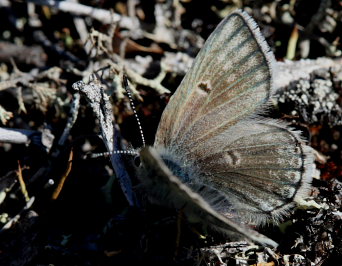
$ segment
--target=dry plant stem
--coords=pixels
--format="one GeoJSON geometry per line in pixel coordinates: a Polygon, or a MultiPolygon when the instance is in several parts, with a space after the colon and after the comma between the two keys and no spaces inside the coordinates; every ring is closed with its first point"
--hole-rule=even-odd
{"type": "Polygon", "coordinates": [[[27,6],[28,20],[28,24],[33,27],[41,27],[43,23],[41,21],[39,18],[39,16],[36,11],[36,6],[32,3],[28,3],[27,6]]]}
{"type": "Polygon", "coordinates": [[[288,44],[286,58],[290,60],[293,60],[295,57],[296,53],[296,49],[299,36],[298,32],[298,28],[295,24],[291,34],[288,44]]]}
{"type": "Polygon", "coordinates": [[[21,129],[5,128],[0,128],[0,142],[18,144],[28,144],[31,142],[31,138],[33,135],[37,135],[37,137],[40,133],[41,132],[30,130],[21,129]]]}
{"type": "Polygon", "coordinates": [[[49,151],[52,145],[54,137],[51,133],[47,128],[43,129],[42,132],[38,131],[22,129],[6,128],[0,127],[0,142],[6,143],[19,144],[23,144],[28,145],[32,142],[35,145],[37,145],[43,148],[47,151],[49,151]]]}
{"type": "MultiPolygon", "coordinates": [[[[38,81],[41,79],[45,79],[56,82],[58,84],[62,84],[66,82],[60,78],[60,74],[62,73],[62,69],[56,67],[52,67],[49,69],[42,72],[38,73],[35,69],[28,73],[22,72],[18,69],[16,65],[14,60],[11,60],[13,68],[13,73],[11,73],[9,79],[0,82],[0,90],[6,90],[12,88],[17,88],[17,98],[19,107],[19,111],[27,112],[26,110],[22,96],[22,88],[31,88],[41,102],[39,102],[40,106],[42,107],[47,104],[50,100],[55,99],[55,89],[50,89],[48,81],[46,81],[39,83],[38,81]]],[[[7,112],[4,108],[0,106],[0,121],[4,124],[13,116],[11,112],[7,112]]]]}
{"type": "Polygon", "coordinates": [[[0,0],[0,7],[10,7],[11,5],[9,0],[0,0]]]}
{"type": "Polygon", "coordinates": [[[163,69],[160,73],[155,79],[150,80],[143,77],[127,67],[123,60],[117,56],[117,61],[119,61],[119,64],[116,64],[112,62],[110,62],[110,66],[112,67],[112,71],[115,73],[120,73],[120,69],[118,65],[125,65],[125,72],[131,81],[137,84],[138,84],[149,87],[153,89],[158,93],[161,94],[170,93],[170,91],[163,86],[160,83],[167,73],[163,69]]]}
{"type": "Polygon", "coordinates": [[[2,124],[6,124],[8,120],[12,118],[13,117],[13,113],[6,110],[0,105],[0,120],[2,124]]]}
{"type": "Polygon", "coordinates": [[[53,67],[49,69],[39,73],[32,72],[28,73],[22,72],[15,67],[14,69],[14,73],[12,73],[9,80],[1,81],[0,84],[0,91],[15,87],[17,87],[17,84],[20,83],[27,87],[31,85],[29,84],[37,81],[37,80],[45,78],[52,80],[59,83],[59,82],[64,83],[64,81],[58,78],[62,72],[62,71],[63,70],[58,67],[53,67]]]}
{"type": "Polygon", "coordinates": [[[313,16],[312,17],[310,22],[305,28],[305,33],[306,35],[310,35],[314,29],[322,20],[326,13],[327,8],[329,8],[331,4],[331,0],[322,0],[321,2],[320,0],[320,5],[317,11],[317,13],[313,16]]]}
{"type": "MultiPolygon", "coordinates": [[[[109,65],[111,66],[114,73],[118,73],[122,70],[122,66],[125,66],[126,73],[130,80],[137,84],[143,85],[149,87],[153,89],[160,94],[169,93],[171,92],[160,84],[165,76],[167,71],[163,68],[158,76],[154,79],[147,79],[138,74],[130,68],[128,64],[126,64],[124,59],[117,55],[112,53],[112,38],[105,34],[99,32],[95,30],[92,30],[90,36],[90,40],[93,46],[105,53],[111,60],[107,60],[109,65]]],[[[133,88],[132,90],[133,95],[137,96],[133,88]]],[[[110,31],[113,33],[113,30],[110,31]]]]}
{"type": "Polygon", "coordinates": [[[91,49],[88,44],[87,46],[87,41],[89,34],[86,24],[83,18],[77,17],[76,16],[73,20],[75,25],[75,27],[79,35],[82,42],[83,44],[84,42],[84,47],[86,52],[89,53],[90,49],[91,49]]]}
{"type": "Polygon", "coordinates": [[[38,5],[44,5],[55,8],[61,11],[70,13],[74,15],[88,16],[105,24],[109,24],[113,22],[119,22],[120,27],[131,29],[136,29],[140,28],[139,23],[137,19],[119,15],[120,14],[112,14],[110,11],[102,9],[92,7],[73,2],[66,1],[44,0],[27,0],[27,2],[31,2],[38,5]]]}
{"type": "Polygon", "coordinates": [[[138,3],[138,1],[136,0],[128,0],[127,5],[128,13],[129,17],[134,18],[135,16],[135,8],[138,3]]]}
{"type": "Polygon", "coordinates": [[[35,46],[29,47],[27,46],[14,44],[7,42],[0,41],[0,61],[3,62],[9,62],[12,57],[17,63],[31,64],[37,67],[41,67],[45,66],[47,58],[45,53],[43,49],[39,46],[35,46]]]}
{"type": "Polygon", "coordinates": [[[20,75],[17,76],[19,77],[11,77],[11,79],[9,80],[1,81],[0,84],[0,91],[3,90],[5,90],[9,88],[16,87],[16,86],[19,82],[25,85],[34,80],[34,76],[28,73],[23,73],[20,75]]]}
{"type": "Polygon", "coordinates": [[[181,5],[180,0],[173,0],[173,7],[175,11],[174,18],[173,26],[176,28],[181,28],[181,15],[186,12],[185,11],[184,7],[181,5]]]}
{"type": "Polygon", "coordinates": [[[69,156],[69,158],[67,168],[65,172],[61,178],[59,182],[52,195],[52,200],[56,200],[60,194],[63,188],[64,184],[66,180],[69,175],[72,168],[73,153],[72,149],[69,156]]]}
{"type": "Polygon", "coordinates": [[[26,204],[22,210],[16,215],[5,224],[0,231],[0,233],[1,233],[10,228],[15,223],[20,219],[22,213],[30,208],[33,204],[35,200],[35,197],[31,197],[29,201],[26,204]]]}
{"type": "Polygon", "coordinates": [[[18,163],[18,168],[17,175],[19,182],[22,193],[24,196],[26,202],[29,202],[30,198],[28,194],[28,192],[26,188],[26,185],[23,178],[22,173],[22,169],[19,162],[18,163]]]}
{"type": "Polygon", "coordinates": [[[59,146],[63,146],[66,140],[69,135],[70,131],[74,124],[77,118],[78,114],[79,107],[80,101],[80,97],[79,93],[75,93],[74,96],[74,98],[71,106],[70,113],[67,123],[62,135],[59,140],[58,144],[59,146]]]}
{"type": "Polygon", "coordinates": [[[331,0],[322,0],[318,9],[316,14],[312,17],[310,22],[305,28],[301,42],[300,42],[302,47],[306,50],[304,56],[306,56],[305,59],[309,53],[310,49],[310,37],[308,36],[312,36],[312,33],[315,28],[320,22],[321,24],[323,17],[327,14],[325,13],[327,9],[331,4],[331,0]]]}
{"type": "Polygon", "coordinates": [[[181,236],[182,231],[181,233],[182,226],[181,228],[182,222],[182,221],[184,218],[183,208],[178,211],[177,220],[177,227],[175,243],[175,249],[174,256],[177,257],[179,253],[180,244],[181,236]]]}
{"type": "Polygon", "coordinates": [[[172,13],[168,11],[171,9],[171,4],[168,0],[164,3],[157,3],[155,6],[154,15],[155,13],[156,24],[153,35],[161,42],[168,43],[171,47],[176,48],[175,41],[175,32],[171,29],[172,23],[172,13]]]}
{"type": "Polygon", "coordinates": [[[117,26],[113,23],[112,22],[112,26],[110,29],[110,34],[113,34],[113,35],[107,35],[100,32],[92,28],[90,33],[89,35],[89,39],[93,49],[94,47],[97,54],[99,52],[97,51],[102,51],[108,55],[112,54],[112,40],[113,38],[116,27],[117,26]]]}
{"type": "Polygon", "coordinates": [[[90,81],[87,85],[82,81],[77,82],[73,84],[73,88],[78,91],[85,95],[95,115],[99,121],[101,129],[101,134],[106,147],[108,152],[113,155],[111,157],[111,162],[116,175],[120,182],[121,187],[130,205],[132,206],[136,205],[135,195],[132,189],[132,184],[127,172],[126,172],[120,159],[121,154],[115,153],[115,149],[117,140],[114,131],[114,119],[112,111],[112,106],[109,99],[108,95],[105,94],[104,89],[102,85],[94,74],[90,76],[90,81]]]}
{"type": "Polygon", "coordinates": [[[56,53],[60,56],[65,58],[69,60],[74,63],[80,63],[80,59],[74,55],[70,52],[59,46],[51,42],[47,37],[43,31],[39,30],[35,31],[33,36],[34,36],[35,41],[41,44],[41,45],[50,49],[56,53]]]}
{"type": "Polygon", "coordinates": [[[20,113],[22,112],[26,114],[27,113],[26,106],[25,108],[22,92],[22,88],[23,90],[22,86],[19,86],[17,89],[17,98],[19,107],[18,112],[20,113]]]}

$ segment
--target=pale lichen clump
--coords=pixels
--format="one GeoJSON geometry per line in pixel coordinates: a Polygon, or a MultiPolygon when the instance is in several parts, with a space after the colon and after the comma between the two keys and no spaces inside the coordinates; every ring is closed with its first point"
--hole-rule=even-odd
{"type": "Polygon", "coordinates": [[[330,126],[342,125],[342,108],[338,102],[339,94],[334,91],[334,87],[333,81],[329,79],[327,72],[322,75],[311,75],[311,79],[300,79],[299,81],[291,83],[286,89],[278,93],[279,101],[280,105],[283,104],[290,106],[294,109],[291,113],[291,115],[300,115],[303,120],[310,123],[314,123],[327,122],[330,126]]]}

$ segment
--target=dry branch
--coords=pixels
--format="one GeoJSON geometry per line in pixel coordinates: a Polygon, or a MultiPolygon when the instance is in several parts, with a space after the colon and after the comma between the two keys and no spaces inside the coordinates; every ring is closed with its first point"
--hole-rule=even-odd
{"type": "Polygon", "coordinates": [[[73,2],[69,1],[40,0],[27,0],[27,2],[31,2],[38,5],[43,5],[58,9],[59,11],[70,13],[74,15],[87,16],[97,20],[105,24],[109,24],[118,22],[121,27],[129,29],[139,29],[139,23],[137,19],[132,18],[113,13],[107,10],[92,7],[73,2]]]}

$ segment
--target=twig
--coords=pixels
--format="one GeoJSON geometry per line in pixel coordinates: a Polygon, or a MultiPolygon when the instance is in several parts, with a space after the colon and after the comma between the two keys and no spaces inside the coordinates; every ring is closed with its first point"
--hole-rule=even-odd
{"type": "Polygon", "coordinates": [[[91,48],[90,44],[88,43],[87,42],[89,34],[85,21],[85,19],[80,17],[76,17],[73,19],[75,26],[75,27],[81,40],[84,45],[85,52],[88,54],[90,52],[91,48]]]}
{"type": "Polygon", "coordinates": [[[22,174],[22,169],[20,164],[18,161],[18,168],[17,175],[19,182],[22,193],[24,196],[26,202],[29,202],[30,198],[27,191],[25,182],[24,181],[22,174]]]}
{"type": "Polygon", "coordinates": [[[53,143],[54,137],[48,128],[43,128],[42,132],[38,131],[22,129],[6,128],[0,127],[0,142],[18,144],[23,144],[27,145],[31,143],[40,147],[44,149],[48,152],[50,149],[53,143]]]}
{"type": "Polygon", "coordinates": [[[4,225],[0,231],[0,233],[1,233],[10,228],[11,228],[12,225],[20,219],[22,213],[30,208],[33,204],[35,200],[35,197],[31,197],[31,198],[26,204],[24,208],[15,216],[11,219],[4,225]]]}
{"type": "MultiPolygon", "coordinates": [[[[112,40],[113,38],[105,34],[99,32],[95,30],[92,30],[89,38],[93,46],[98,50],[105,53],[109,59],[103,61],[111,66],[112,72],[117,73],[121,73],[124,66],[127,75],[131,81],[137,84],[143,85],[151,88],[158,92],[159,94],[170,93],[170,91],[164,87],[161,83],[162,79],[165,77],[166,73],[165,69],[162,69],[158,77],[154,79],[147,79],[142,76],[135,71],[131,69],[131,67],[126,62],[123,58],[112,52],[112,40]]],[[[140,95],[136,94],[135,88],[133,86],[132,91],[134,96],[140,98],[140,95]]],[[[122,87],[118,85],[118,90],[122,89],[122,87]]],[[[118,95],[122,95],[122,92],[118,92],[118,95]]]]}
{"type": "Polygon", "coordinates": [[[0,42],[0,61],[3,62],[9,62],[11,57],[12,58],[17,62],[19,63],[30,64],[34,65],[38,67],[42,67],[46,65],[47,57],[44,51],[41,47],[36,45],[30,47],[22,45],[13,44],[8,42],[0,42]]]}
{"type": "MultiPolygon", "coordinates": [[[[35,41],[40,43],[45,47],[58,54],[58,55],[63,57],[66,58],[74,63],[80,64],[82,63],[79,58],[72,54],[71,52],[67,51],[63,48],[53,43],[48,39],[43,31],[39,30],[36,30],[33,35],[35,40],[35,41]]],[[[62,3],[66,2],[64,1],[60,2],[62,3]]]]}
{"type": "Polygon", "coordinates": [[[305,28],[302,35],[303,35],[301,42],[300,40],[300,45],[303,49],[302,56],[306,56],[304,57],[305,59],[308,55],[310,50],[310,40],[312,37],[312,33],[316,26],[323,22],[321,21],[326,14],[327,7],[328,9],[331,4],[331,0],[322,0],[321,2],[320,0],[320,5],[315,15],[312,16],[311,20],[308,25],[307,24],[305,28]]]}
{"type": "Polygon", "coordinates": [[[26,114],[27,112],[24,102],[22,92],[22,86],[19,86],[17,89],[17,97],[19,108],[18,112],[20,113],[22,112],[26,114]]]}
{"type": "Polygon", "coordinates": [[[31,138],[33,135],[37,135],[41,134],[40,132],[31,130],[7,128],[0,128],[0,142],[10,143],[17,144],[28,144],[31,142],[31,138]]]}
{"type": "Polygon", "coordinates": [[[117,60],[118,62],[119,60],[119,64],[117,64],[111,61],[109,61],[110,66],[113,73],[119,73],[122,71],[119,65],[125,65],[125,72],[131,81],[137,84],[143,85],[149,87],[153,89],[160,94],[169,93],[171,92],[161,84],[162,79],[165,77],[166,73],[164,69],[163,68],[157,77],[153,79],[147,79],[143,77],[131,69],[127,67],[126,66],[126,65],[122,59],[115,55],[114,55],[117,60]]]}
{"type": "Polygon", "coordinates": [[[44,0],[27,0],[27,2],[31,2],[38,5],[44,5],[52,7],[64,12],[73,13],[71,14],[78,15],[87,16],[97,20],[105,24],[109,24],[113,22],[118,22],[121,27],[133,30],[139,29],[140,28],[138,20],[136,19],[120,15],[115,13],[111,15],[111,12],[107,10],[96,8],[84,5],[77,3],[66,1],[44,0]]]}
{"type": "Polygon", "coordinates": [[[13,117],[13,113],[6,110],[0,105],[0,120],[2,124],[6,124],[8,120],[12,118],[13,117]]]}
{"type": "Polygon", "coordinates": [[[66,180],[69,175],[72,168],[73,153],[72,149],[69,156],[69,159],[67,164],[67,168],[65,172],[61,178],[59,182],[52,195],[52,200],[56,200],[60,194],[63,188],[64,184],[66,180]]]}
{"type": "Polygon", "coordinates": [[[70,131],[74,124],[77,118],[78,114],[79,107],[80,101],[80,97],[79,93],[75,93],[74,96],[74,97],[70,110],[70,115],[67,122],[66,126],[58,142],[59,147],[60,146],[63,146],[66,140],[69,135],[70,131]]]}
{"type": "Polygon", "coordinates": [[[45,78],[55,81],[57,83],[64,83],[64,80],[60,80],[60,76],[62,72],[62,69],[58,67],[52,67],[49,69],[39,73],[35,72],[37,71],[32,71],[28,73],[23,72],[17,69],[15,65],[13,65],[14,69],[14,73],[11,74],[10,79],[6,80],[0,82],[0,91],[5,90],[9,88],[17,87],[18,83],[19,83],[25,86],[30,87],[30,83],[36,82],[37,80],[45,78]]]}
{"type": "Polygon", "coordinates": [[[305,28],[304,32],[306,36],[310,35],[316,26],[321,22],[323,18],[326,14],[326,10],[330,7],[331,3],[331,0],[322,0],[321,2],[320,0],[320,5],[316,13],[312,16],[311,20],[307,26],[305,28]]]}
{"type": "Polygon", "coordinates": [[[147,79],[136,73],[130,69],[126,68],[126,72],[128,77],[134,82],[154,89],[154,90],[160,94],[168,94],[171,92],[167,89],[162,85],[161,86],[160,80],[165,77],[166,73],[167,72],[162,72],[154,79],[147,79]]]}
{"type": "Polygon", "coordinates": [[[296,53],[296,49],[299,36],[298,32],[298,28],[296,24],[295,24],[293,29],[289,40],[288,43],[286,57],[289,60],[293,60],[295,57],[296,53]]]}
{"type": "Polygon", "coordinates": [[[10,7],[10,5],[11,5],[9,0],[0,0],[0,7],[10,7]]]}

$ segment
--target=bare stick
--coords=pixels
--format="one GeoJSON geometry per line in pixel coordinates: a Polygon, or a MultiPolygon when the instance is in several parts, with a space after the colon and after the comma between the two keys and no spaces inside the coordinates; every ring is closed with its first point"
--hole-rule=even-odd
{"type": "Polygon", "coordinates": [[[65,143],[66,140],[69,135],[70,131],[74,124],[76,120],[78,115],[78,111],[80,102],[80,96],[77,92],[75,95],[74,93],[74,98],[72,103],[70,111],[70,115],[68,119],[67,123],[62,135],[59,140],[58,144],[61,146],[65,143]]]}
{"type": "Polygon", "coordinates": [[[37,131],[21,129],[4,128],[0,128],[0,142],[10,143],[17,144],[29,144],[31,141],[31,137],[34,135],[40,135],[41,133],[37,131]]]}
{"type": "Polygon", "coordinates": [[[73,13],[71,14],[78,15],[87,16],[99,21],[105,24],[109,24],[113,22],[119,22],[119,26],[130,29],[139,29],[139,23],[137,19],[132,18],[113,13],[112,15],[110,11],[102,9],[92,7],[73,2],[66,1],[44,0],[27,0],[27,2],[31,2],[38,5],[44,5],[52,7],[64,12],[73,13]]]}

